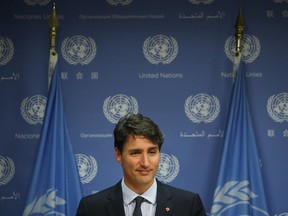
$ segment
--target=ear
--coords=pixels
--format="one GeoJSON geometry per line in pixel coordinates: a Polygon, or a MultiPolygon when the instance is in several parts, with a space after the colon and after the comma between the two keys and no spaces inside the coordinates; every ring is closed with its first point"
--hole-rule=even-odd
{"type": "Polygon", "coordinates": [[[117,163],[120,163],[121,165],[122,161],[121,153],[117,147],[115,147],[114,150],[115,159],[119,162],[117,163]]]}

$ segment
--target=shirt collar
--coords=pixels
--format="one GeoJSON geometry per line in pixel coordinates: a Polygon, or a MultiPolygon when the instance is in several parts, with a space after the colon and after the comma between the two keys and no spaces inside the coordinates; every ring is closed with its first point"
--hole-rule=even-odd
{"type": "MultiPolygon", "coordinates": [[[[136,193],[129,188],[128,187],[124,182],[124,177],[121,182],[123,197],[124,205],[129,205],[139,194],[136,193]]],[[[143,198],[149,202],[154,205],[156,204],[157,184],[156,179],[154,179],[154,181],[150,188],[149,188],[142,194],[141,195],[143,198]]]]}

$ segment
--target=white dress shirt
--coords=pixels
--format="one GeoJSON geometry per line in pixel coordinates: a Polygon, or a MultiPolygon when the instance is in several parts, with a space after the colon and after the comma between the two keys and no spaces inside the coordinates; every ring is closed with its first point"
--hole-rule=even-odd
{"type": "Polygon", "coordinates": [[[154,179],[154,181],[150,188],[142,194],[138,194],[133,191],[126,186],[123,178],[121,183],[123,196],[125,216],[132,216],[135,207],[135,203],[134,199],[138,196],[142,196],[145,200],[142,204],[141,207],[142,215],[145,216],[154,216],[156,212],[156,204],[157,186],[156,179],[154,179]]]}

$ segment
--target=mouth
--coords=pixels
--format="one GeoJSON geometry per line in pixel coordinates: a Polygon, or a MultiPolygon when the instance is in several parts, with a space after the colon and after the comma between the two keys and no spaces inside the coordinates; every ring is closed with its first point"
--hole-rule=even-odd
{"type": "Polygon", "coordinates": [[[145,170],[141,169],[138,169],[137,172],[141,175],[146,176],[144,175],[149,175],[151,171],[152,170],[143,169],[145,170]]]}

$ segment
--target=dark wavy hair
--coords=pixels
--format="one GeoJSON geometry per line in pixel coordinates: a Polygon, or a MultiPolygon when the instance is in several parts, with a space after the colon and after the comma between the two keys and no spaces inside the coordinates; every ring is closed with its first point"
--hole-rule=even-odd
{"type": "Polygon", "coordinates": [[[156,145],[158,145],[160,151],[164,140],[164,137],[158,125],[151,120],[151,119],[140,114],[128,114],[128,115],[120,119],[115,127],[114,132],[114,148],[116,148],[121,152],[122,152],[124,145],[127,140],[128,136],[142,136],[149,140],[156,145]]]}

